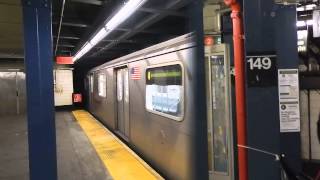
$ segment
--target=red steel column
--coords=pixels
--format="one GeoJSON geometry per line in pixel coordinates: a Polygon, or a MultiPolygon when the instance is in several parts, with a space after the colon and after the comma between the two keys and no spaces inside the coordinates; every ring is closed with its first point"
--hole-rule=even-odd
{"type": "MultiPolygon", "coordinates": [[[[225,4],[231,8],[232,12],[231,17],[233,21],[233,30],[234,52],[235,75],[236,101],[236,110],[237,132],[237,137],[238,145],[246,145],[247,143],[246,115],[246,106],[245,77],[244,42],[243,24],[241,12],[241,6],[237,0],[224,0],[225,4]]],[[[239,180],[248,180],[248,173],[247,150],[244,148],[238,146],[238,160],[239,176],[239,180]]]]}

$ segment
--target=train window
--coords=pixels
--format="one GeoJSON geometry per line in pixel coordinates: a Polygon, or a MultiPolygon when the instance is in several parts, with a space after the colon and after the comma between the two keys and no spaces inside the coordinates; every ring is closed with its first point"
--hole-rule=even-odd
{"type": "Polygon", "coordinates": [[[123,81],[122,70],[118,70],[117,73],[117,77],[116,75],[117,79],[117,99],[118,101],[122,101],[123,97],[123,81]]]}
{"type": "Polygon", "coordinates": [[[183,113],[183,77],[182,68],[179,64],[172,65],[150,68],[146,69],[146,109],[149,111],[172,118],[176,120],[181,120],[183,113]]]}
{"type": "Polygon", "coordinates": [[[93,93],[93,89],[94,79],[92,73],[90,76],[90,83],[89,81],[90,87],[90,92],[93,93]]]}
{"type": "Polygon", "coordinates": [[[104,74],[99,74],[98,79],[98,92],[99,96],[104,97],[106,97],[106,75],[104,74]]]}

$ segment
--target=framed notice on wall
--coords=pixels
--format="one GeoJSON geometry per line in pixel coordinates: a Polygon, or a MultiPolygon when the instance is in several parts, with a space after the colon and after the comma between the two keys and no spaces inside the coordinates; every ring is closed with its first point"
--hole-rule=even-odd
{"type": "Polygon", "coordinates": [[[280,127],[280,132],[284,133],[289,132],[300,132],[300,119],[299,96],[299,78],[298,69],[279,69],[278,72],[278,77],[279,99],[279,105],[280,127]]]}

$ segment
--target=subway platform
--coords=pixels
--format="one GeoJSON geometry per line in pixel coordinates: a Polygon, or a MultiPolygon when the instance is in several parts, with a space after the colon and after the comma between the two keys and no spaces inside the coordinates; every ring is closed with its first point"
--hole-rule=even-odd
{"type": "MultiPolygon", "coordinates": [[[[57,158],[58,180],[89,180],[87,179],[97,180],[126,179],[147,179],[161,179],[161,177],[136,155],[114,135],[106,129],[86,111],[75,111],[73,112],[62,110],[56,112],[56,124],[57,158]]],[[[2,129],[0,132],[0,180],[28,180],[29,178],[27,125],[26,116],[5,116],[0,118],[0,126],[2,129]]]]}

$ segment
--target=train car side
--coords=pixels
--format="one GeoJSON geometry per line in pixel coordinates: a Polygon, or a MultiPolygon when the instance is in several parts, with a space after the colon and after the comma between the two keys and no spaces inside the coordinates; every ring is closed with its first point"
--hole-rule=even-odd
{"type": "MultiPolygon", "coordinates": [[[[194,86],[192,79],[194,74],[193,63],[195,60],[195,48],[190,37],[188,41],[182,41],[163,47],[138,56],[113,61],[95,69],[88,74],[89,84],[93,82],[93,88],[90,94],[89,111],[105,124],[109,128],[119,135],[150,163],[162,174],[169,179],[197,179],[196,167],[198,162],[206,162],[205,156],[196,154],[196,136],[195,123],[200,120],[195,117],[194,97],[196,96],[192,88],[188,88],[194,86]],[[146,71],[158,70],[161,72],[169,68],[174,70],[167,73],[169,78],[175,74],[170,72],[181,72],[181,86],[173,84],[173,88],[182,88],[179,101],[179,115],[176,116],[171,114],[151,110],[146,107],[146,103],[150,101],[146,96],[149,76],[146,71]],[[119,79],[119,75],[124,72],[128,79],[128,87],[121,85],[124,89],[122,98],[128,98],[128,102],[123,103],[124,105],[119,107],[119,81],[126,82],[119,79]],[[99,96],[99,76],[106,74],[107,88],[106,97],[99,96]],[[119,114],[119,108],[125,107],[125,103],[128,103],[128,123],[119,124],[119,116],[126,116],[125,113],[119,114]],[[141,76],[135,79],[135,75],[141,76]],[[137,70],[138,75],[133,71],[137,70]]],[[[167,76],[162,73],[156,76],[167,76]]],[[[161,82],[162,86],[166,85],[161,82]]]]}

